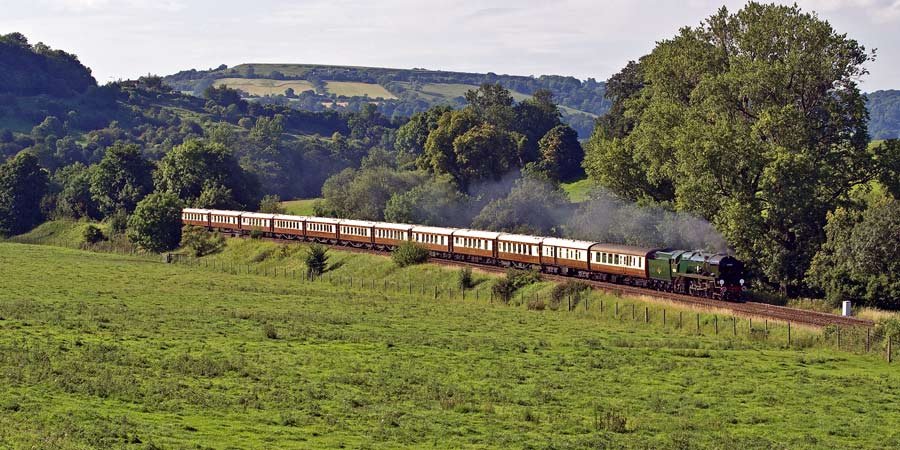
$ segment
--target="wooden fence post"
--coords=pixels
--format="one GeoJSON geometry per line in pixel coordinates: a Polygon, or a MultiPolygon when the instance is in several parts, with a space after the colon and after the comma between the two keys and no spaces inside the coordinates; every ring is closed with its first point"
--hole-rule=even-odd
{"type": "Polygon", "coordinates": [[[732,317],[733,327],[733,336],[736,336],[737,332],[736,331],[736,316],[734,316],[732,317]]]}
{"type": "Polygon", "coordinates": [[[787,338],[788,346],[792,345],[791,344],[791,322],[788,322],[787,327],[787,338]]]}
{"type": "Polygon", "coordinates": [[[649,307],[645,306],[645,323],[649,323],[649,307]]]}
{"type": "Polygon", "coordinates": [[[867,354],[870,350],[870,328],[866,328],[866,333],[865,350],[867,354]]]}
{"type": "Polygon", "coordinates": [[[752,317],[750,318],[748,318],[748,332],[752,335],[753,328],[752,327],[752,317]]]}
{"type": "Polygon", "coordinates": [[[718,335],[718,323],[717,316],[714,316],[715,332],[716,335],[718,335]]]}
{"type": "Polygon", "coordinates": [[[635,312],[635,306],[633,303],[631,306],[632,320],[634,320],[636,319],[635,312]]]}
{"type": "Polygon", "coordinates": [[[618,317],[619,315],[619,305],[618,300],[615,304],[615,316],[618,317]]]}
{"type": "Polygon", "coordinates": [[[890,363],[892,362],[892,343],[893,337],[890,335],[888,335],[887,348],[887,362],[890,363]]]}
{"type": "Polygon", "coordinates": [[[837,330],[837,337],[836,335],[837,345],[837,349],[840,350],[841,346],[841,330],[839,326],[838,326],[836,332],[837,330]]]}
{"type": "Polygon", "coordinates": [[[662,311],[662,319],[663,327],[667,326],[666,325],[666,311],[664,308],[662,311]]]}
{"type": "Polygon", "coordinates": [[[434,288],[434,298],[436,301],[438,294],[438,289],[436,285],[434,288]]]}
{"type": "Polygon", "coordinates": [[[700,334],[701,334],[700,318],[700,314],[698,313],[697,312],[696,317],[697,333],[700,334]]]}

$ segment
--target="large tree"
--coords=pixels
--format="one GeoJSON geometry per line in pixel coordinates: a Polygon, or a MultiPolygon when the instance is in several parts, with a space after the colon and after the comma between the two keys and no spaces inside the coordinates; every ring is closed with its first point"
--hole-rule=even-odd
{"type": "Polygon", "coordinates": [[[156,192],[149,195],[139,202],[134,212],[128,219],[128,238],[143,249],[155,252],[167,251],[176,248],[181,240],[182,223],[181,216],[182,204],[176,195],[170,192],[156,192]]]}
{"type": "Polygon", "coordinates": [[[862,45],[833,29],[830,24],[796,7],[750,3],[734,15],[723,8],[697,28],[683,28],[676,37],[660,42],[652,52],[611,79],[612,115],[600,121],[588,145],[585,166],[589,174],[603,185],[628,198],[659,201],[707,217],[722,231],[741,257],[754,263],[766,278],[786,288],[799,285],[815,251],[824,239],[825,214],[846,200],[849,189],[878,175],[867,145],[865,101],[856,84],[872,56],[862,45]]]}
{"type": "Polygon", "coordinates": [[[110,215],[118,210],[129,212],[133,211],[139,201],[153,190],[153,183],[152,176],[153,164],[141,155],[140,149],[137,145],[117,143],[107,149],[104,157],[92,170],[90,191],[101,210],[106,215],[110,215]]]}
{"type": "Polygon", "coordinates": [[[161,161],[155,176],[157,190],[172,192],[188,204],[197,205],[204,193],[224,188],[230,191],[233,199],[219,198],[219,204],[204,204],[203,207],[227,207],[234,203],[241,208],[255,206],[258,200],[257,195],[258,188],[255,178],[241,168],[231,151],[218,143],[196,140],[192,140],[173,148],[161,161]]]}
{"type": "Polygon", "coordinates": [[[37,157],[28,152],[22,152],[4,164],[0,166],[0,236],[17,234],[25,232],[37,225],[44,219],[40,206],[41,200],[48,187],[48,173],[39,166],[37,157]]]}

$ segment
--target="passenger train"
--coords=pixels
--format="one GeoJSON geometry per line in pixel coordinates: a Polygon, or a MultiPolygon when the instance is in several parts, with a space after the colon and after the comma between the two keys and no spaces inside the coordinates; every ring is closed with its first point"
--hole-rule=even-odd
{"type": "Polygon", "coordinates": [[[237,236],[254,233],[273,238],[310,241],[386,251],[390,251],[408,240],[428,249],[432,257],[522,269],[536,269],[542,272],[724,300],[740,300],[745,284],[742,262],[727,254],[606,244],[595,242],[475,230],[380,222],[235,211],[195,209],[190,208],[182,210],[182,223],[237,236]]]}

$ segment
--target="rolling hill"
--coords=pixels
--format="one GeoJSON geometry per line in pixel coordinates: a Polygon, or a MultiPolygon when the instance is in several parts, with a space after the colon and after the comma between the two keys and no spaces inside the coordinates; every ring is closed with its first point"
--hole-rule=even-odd
{"type": "Polygon", "coordinates": [[[499,83],[510,90],[517,102],[527,98],[540,89],[550,89],[559,104],[565,121],[574,127],[584,139],[592,131],[594,118],[605,113],[610,104],[604,96],[605,84],[592,79],[582,81],[572,77],[545,75],[539,77],[455,72],[418,69],[401,69],[300,64],[242,64],[231,68],[224,66],[204,71],[190,70],[167,76],[164,82],[180,91],[200,96],[207,87],[225,85],[242,91],[246,98],[263,102],[289,105],[300,109],[319,110],[330,108],[358,109],[362,103],[376,101],[384,114],[394,117],[409,116],[437,105],[463,106],[465,93],[483,83],[499,83]],[[294,90],[286,95],[287,88],[294,90]]]}

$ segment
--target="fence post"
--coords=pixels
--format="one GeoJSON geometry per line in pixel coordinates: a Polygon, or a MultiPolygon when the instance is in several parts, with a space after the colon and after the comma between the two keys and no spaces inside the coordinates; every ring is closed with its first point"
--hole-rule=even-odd
{"type": "Polygon", "coordinates": [[[715,332],[716,335],[718,335],[718,323],[717,316],[714,316],[715,332]]]}
{"type": "Polygon", "coordinates": [[[752,336],[752,330],[753,332],[752,325],[752,317],[750,318],[748,318],[748,331],[752,336]]]}
{"type": "Polygon", "coordinates": [[[840,350],[841,346],[841,330],[839,326],[837,328],[837,349],[840,350]]]}
{"type": "Polygon", "coordinates": [[[649,323],[649,307],[645,306],[645,323],[649,323]]]}
{"type": "Polygon", "coordinates": [[[887,362],[890,363],[892,362],[892,343],[893,337],[890,335],[888,335],[887,348],[887,362]]]}
{"type": "Polygon", "coordinates": [[[867,328],[866,331],[866,333],[865,350],[867,354],[870,350],[870,328],[867,328]]]}
{"type": "Polygon", "coordinates": [[[436,285],[434,288],[434,300],[436,300],[438,295],[438,289],[436,285]]]}
{"type": "Polygon", "coordinates": [[[619,315],[619,305],[618,300],[615,304],[615,316],[618,317],[619,315]]]}
{"type": "Polygon", "coordinates": [[[681,329],[682,327],[682,318],[683,312],[679,311],[679,313],[678,328],[681,329]]]}
{"type": "Polygon", "coordinates": [[[788,322],[787,327],[787,338],[788,346],[792,345],[791,344],[791,322],[788,322]]]}
{"type": "Polygon", "coordinates": [[[736,336],[736,316],[734,316],[732,317],[733,327],[733,336],[736,336]]]}
{"type": "Polygon", "coordinates": [[[603,302],[601,299],[599,302],[599,311],[602,316],[603,310],[603,302]]]}
{"type": "Polygon", "coordinates": [[[632,320],[634,320],[636,319],[635,312],[635,306],[633,303],[631,306],[632,320]]]}
{"type": "Polygon", "coordinates": [[[663,326],[665,329],[666,323],[666,311],[664,308],[662,311],[662,320],[663,326]]]}
{"type": "Polygon", "coordinates": [[[698,313],[697,312],[696,317],[697,333],[700,334],[701,334],[700,320],[700,314],[698,313]]]}

